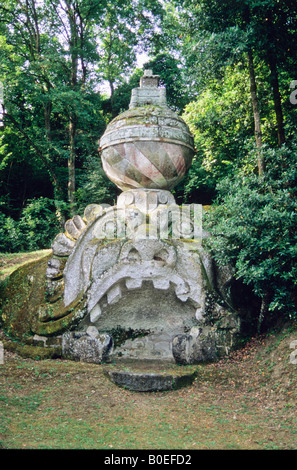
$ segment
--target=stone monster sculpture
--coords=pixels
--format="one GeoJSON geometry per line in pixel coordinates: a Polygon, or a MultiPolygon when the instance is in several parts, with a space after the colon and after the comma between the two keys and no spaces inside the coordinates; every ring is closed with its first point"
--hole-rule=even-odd
{"type": "Polygon", "coordinates": [[[47,306],[40,308],[38,321],[35,327],[36,334],[61,336],[63,352],[66,357],[100,363],[115,358],[152,359],[188,364],[212,360],[228,352],[232,347],[239,331],[239,320],[227,304],[224,290],[230,278],[220,282],[221,273],[214,270],[213,262],[202,248],[202,205],[177,206],[171,189],[182,180],[190,166],[194,152],[193,139],[186,124],[167,105],[165,88],[159,87],[159,77],[146,70],[138,88],[133,90],[129,110],[121,114],[110,123],[100,141],[102,165],[107,175],[122,191],[115,206],[92,204],[85,208],[84,217],[76,216],[65,224],[65,232],[58,235],[52,245],[53,255],[47,266],[47,306]],[[63,300],[64,308],[52,313],[57,299],[63,300]],[[218,286],[224,286],[219,293],[218,286]]]}

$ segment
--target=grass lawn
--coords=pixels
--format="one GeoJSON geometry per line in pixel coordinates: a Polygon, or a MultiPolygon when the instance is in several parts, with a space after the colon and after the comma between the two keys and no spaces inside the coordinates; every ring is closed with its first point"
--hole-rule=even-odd
{"type": "Polygon", "coordinates": [[[49,254],[52,250],[39,250],[39,251],[24,253],[0,253],[0,282],[4,280],[8,276],[16,269],[23,265],[27,263],[41,258],[49,254]]]}
{"type": "Polygon", "coordinates": [[[290,362],[290,342],[297,337],[297,330],[287,330],[259,339],[254,339],[243,349],[234,353],[227,359],[214,364],[196,366],[198,375],[193,385],[174,391],[149,393],[133,392],[117,387],[103,373],[104,365],[88,364],[63,360],[40,360],[25,359],[12,352],[5,351],[4,361],[0,368],[0,414],[1,418],[0,433],[2,449],[184,449],[192,450],[197,449],[297,449],[297,426],[296,403],[297,365],[290,362]]]}

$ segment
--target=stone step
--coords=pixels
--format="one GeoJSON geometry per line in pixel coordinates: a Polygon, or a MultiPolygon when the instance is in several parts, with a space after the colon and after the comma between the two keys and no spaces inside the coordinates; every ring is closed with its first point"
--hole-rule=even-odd
{"type": "Polygon", "coordinates": [[[125,362],[120,361],[117,365],[112,364],[104,366],[104,374],[114,383],[120,387],[133,391],[142,392],[153,392],[175,390],[192,384],[197,375],[196,369],[192,367],[183,367],[168,363],[159,363],[147,361],[125,362]]]}

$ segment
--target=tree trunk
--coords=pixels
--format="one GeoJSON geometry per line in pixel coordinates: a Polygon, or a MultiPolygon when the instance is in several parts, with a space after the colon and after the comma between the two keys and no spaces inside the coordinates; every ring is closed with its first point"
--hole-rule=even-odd
{"type": "Polygon", "coordinates": [[[271,81],[273,93],[274,108],[275,110],[277,125],[278,145],[281,146],[285,143],[285,136],[284,123],[282,107],[280,89],[279,91],[279,86],[278,73],[276,59],[273,53],[268,53],[268,58],[271,75],[271,81]]]}
{"type": "Polygon", "coordinates": [[[253,109],[254,121],[255,137],[257,149],[258,163],[258,170],[259,176],[263,175],[265,171],[265,167],[264,162],[262,151],[262,137],[260,116],[259,109],[257,93],[257,88],[255,76],[254,64],[253,55],[251,50],[249,50],[248,53],[249,77],[250,79],[250,90],[253,109]]]}
{"type": "Polygon", "coordinates": [[[76,123],[76,119],[75,115],[71,113],[69,119],[69,147],[68,170],[68,200],[70,204],[70,211],[71,215],[74,215],[75,209],[75,163],[76,156],[75,147],[76,123]]]}
{"type": "Polygon", "coordinates": [[[257,333],[260,334],[261,334],[263,323],[263,322],[267,315],[269,307],[270,301],[270,292],[266,291],[263,296],[262,298],[259,316],[258,319],[257,333]]]}
{"type": "MultiPolygon", "coordinates": [[[[76,183],[75,178],[76,156],[75,142],[77,125],[77,117],[74,111],[70,109],[69,118],[69,146],[68,169],[68,201],[70,205],[70,213],[73,217],[75,213],[75,195],[76,183]]],[[[72,5],[69,1],[67,4],[67,12],[70,29],[70,39],[69,43],[71,54],[71,88],[73,91],[77,91],[78,72],[78,33],[76,21],[76,4],[72,5]]]]}
{"type": "Polygon", "coordinates": [[[50,103],[44,103],[43,107],[44,111],[45,130],[46,134],[46,138],[49,143],[51,140],[51,123],[50,119],[52,107],[52,103],[48,102],[50,103]]]}
{"type": "Polygon", "coordinates": [[[281,96],[279,86],[278,72],[277,63],[277,58],[274,46],[275,36],[275,29],[273,23],[272,13],[270,10],[267,15],[268,38],[267,59],[271,74],[270,78],[273,92],[273,96],[274,106],[276,117],[277,125],[278,145],[281,146],[285,143],[285,135],[283,114],[282,107],[281,96]]]}

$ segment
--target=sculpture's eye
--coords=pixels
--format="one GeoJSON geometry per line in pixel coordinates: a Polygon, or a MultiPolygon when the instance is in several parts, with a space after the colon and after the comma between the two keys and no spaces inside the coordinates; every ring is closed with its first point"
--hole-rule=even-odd
{"type": "Polygon", "coordinates": [[[131,261],[140,261],[141,259],[141,257],[138,251],[134,248],[132,248],[129,253],[128,255],[128,259],[131,261]]]}
{"type": "Polygon", "coordinates": [[[161,261],[165,263],[167,262],[169,254],[167,250],[161,250],[161,251],[155,254],[153,259],[156,261],[161,261]]]}

